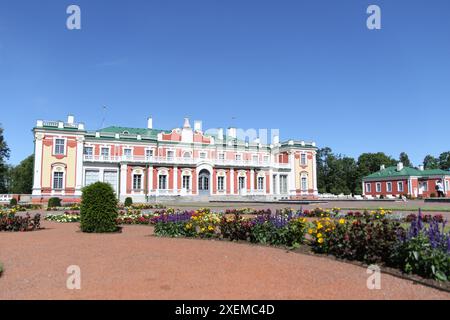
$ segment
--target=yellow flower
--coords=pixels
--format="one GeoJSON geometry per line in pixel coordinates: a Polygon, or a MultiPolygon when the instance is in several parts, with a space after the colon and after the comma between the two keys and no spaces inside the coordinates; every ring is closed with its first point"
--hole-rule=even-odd
{"type": "Polygon", "coordinates": [[[323,238],[319,238],[317,241],[319,242],[317,243],[321,243],[320,244],[324,242],[323,238]]]}
{"type": "Polygon", "coordinates": [[[318,238],[322,238],[322,234],[320,233],[318,233],[317,236],[318,238]]]}
{"type": "Polygon", "coordinates": [[[312,234],[313,233],[313,229],[309,228],[308,231],[309,234],[312,234]]]}
{"type": "Polygon", "coordinates": [[[345,223],[345,219],[341,218],[339,221],[340,224],[344,224],[345,223]]]}
{"type": "Polygon", "coordinates": [[[208,226],[208,230],[210,231],[214,230],[214,227],[212,226],[208,226]]]}
{"type": "Polygon", "coordinates": [[[324,227],[323,226],[320,222],[318,223],[317,224],[317,228],[318,230],[324,227]]]}

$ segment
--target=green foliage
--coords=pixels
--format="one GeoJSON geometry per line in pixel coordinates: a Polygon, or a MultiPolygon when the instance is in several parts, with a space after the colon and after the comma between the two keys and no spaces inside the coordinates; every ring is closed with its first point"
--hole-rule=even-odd
{"type": "Polygon", "coordinates": [[[155,224],[155,228],[154,230],[155,234],[159,236],[174,237],[191,237],[195,235],[195,231],[191,229],[186,229],[185,227],[185,223],[181,222],[169,222],[171,223],[163,222],[159,222],[155,224]]]}
{"type": "Polygon", "coordinates": [[[124,205],[126,207],[131,207],[133,204],[132,198],[131,197],[127,197],[125,200],[124,205]]]}
{"type": "Polygon", "coordinates": [[[15,194],[31,194],[32,190],[33,181],[34,161],[34,155],[30,155],[25,159],[17,166],[10,168],[10,178],[11,180],[10,185],[9,192],[15,194]]]}
{"type": "Polygon", "coordinates": [[[442,281],[448,281],[450,278],[450,255],[439,249],[433,249],[429,241],[428,237],[423,234],[419,234],[418,236],[398,245],[392,256],[393,263],[401,268],[404,272],[417,274],[429,278],[433,278],[442,281]]]}
{"type": "Polygon", "coordinates": [[[97,182],[83,188],[82,193],[82,197],[80,209],[81,222],[80,227],[83,232],[94,232],[98,233],[109,232],[114,232],[118,230],[117,223],[118,214],[117,201],[114,191],[110,184],[101,182],[97,182]]]}
{"type": "Polygon", "coordinates": [[[51,208],[57,207],[61,207],[61,199],[57,197],[51,197],[53,198],[49,198],[48,203],[48,207],[51,208]]]}
{"type": "Polygon", "coordinates": [[[280,245],[290,247],[296,247],[304,242],[305,230],[305,223],[298,219],[293,219],[283,227],[278,227],[268,221],[261,223],[257,223],[251,228],[251,232],[250,236],[252,242],[264,244],[275,245],[280,245]]]}
{"type": "Polygon", "coordinates": [[[378,220],[367,217],[363,219],[358,219],[350,223],[337,224],[335,229],[331,233],[327,240],[328,253],[340,258],[362,261],[368,263],[379,263],[388,261],[397,242],[399,232],[403,232],[400,223],[384,218],[378,220]]]}
{"type": "Polygon", "coordinates": [[[399,161],[402,162],[405,167],[413,167],[413,165],[409,158],[408,154],[405,152],[401,152],[399,157],[399,161]]]}
{"type": "Polygon", "coordinates": [[[11,198],[10,203],[9,202],[10,207],[13,207],[17,205],[17,199],[15,198],[11,198]]]}
{"type": "Polygon", "coordinates": [[[9,147],[8,147],[3,135],[3,129],[0,125],[0,193],[7,193],[8,191],[8,167],[5,162],[5,160],[9,159],[10,151],[9,147]]]}

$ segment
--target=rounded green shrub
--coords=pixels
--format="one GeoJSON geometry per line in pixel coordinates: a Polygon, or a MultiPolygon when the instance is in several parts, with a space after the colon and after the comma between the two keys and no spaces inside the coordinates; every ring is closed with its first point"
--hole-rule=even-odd
{"type": "Polygon", "coordinates": [[[53,198],[49,198],[48,203],[48,207],[50,208],[57,207],[61,207],[61,199],[57,197],[51,197],[53,198]]]}
{"type": "Polygon", "coordinates": [[[9,205],[12,207],[16,206],[17,204],[17,199],[15,198],[11,198],[10,201],[9,205]]]}
{"type": "Polygon", "coordinates": [[[97,182],[83,188],[80,210],[80,227],[82,232],[95,233],[114,232],[118,230],[117,221],[118,216],[117,201],[114,191],[110,184],[101,182],[97,182]]]}
{"type": "Polygon", "coordinates": [[[132,206],[133,202],[131,197],[127,197],[125,200],[124,205],[125,207],[129,207],[132,206]]]}

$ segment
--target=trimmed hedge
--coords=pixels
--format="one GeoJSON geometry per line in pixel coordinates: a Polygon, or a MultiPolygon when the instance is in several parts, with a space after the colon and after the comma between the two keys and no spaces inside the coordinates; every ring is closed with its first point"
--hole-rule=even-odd
{"type": "Polygon", "coordinates": [[[83,188],[80,210],[80,227],[83,232],[94,233],[114,232],[118,230],[117,221],[118,216],[117,201],[114,191],[110,184],[101,182],[97,182],[83,188]]]}
{"type": "Polygon", "coordinates": [[[10,203],[9,202],[10,207],[13,207],[17,205],[17,203],[18,203],[16,198],[11,198],[10,203]]]}
{"type": "Polygon", "coordinates": [[[131,207],[133,203],[132,199],[131,197],[127,197],[125,200],[124,205],[126,207],[131,207]]]}
{"type": "Polygon", "coordinates": [[[51,197],[53,198],[49,198],[48,203],[48,207],[50,208],[57,207],[61,207],[61,199],[57,197],[51,197]]]}

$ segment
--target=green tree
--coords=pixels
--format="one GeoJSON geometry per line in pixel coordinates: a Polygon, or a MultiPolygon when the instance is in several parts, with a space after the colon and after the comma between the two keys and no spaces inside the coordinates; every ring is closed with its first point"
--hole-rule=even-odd
{"type": "Polygon", "coordinates": [[[413,165],[409,158],[409,157],[406,152],[401,152],[399,157],[399,161],[402,162],[405,167],[413,167],[413,165]]]}
{"type": "Polygon", "coordinates": [[[34,161],[34,155],[30,155],[21,162],[18,166],[14,167],[11,171],[11,178],[10,193],[19,194],[31,194],[32,190],[33,181],[34,161]]]}
{"type": "Polygon", "coordinates": [[[5,162],[5,160],[9,159],[10,151],[9,147],[8,147],[3,135],[3,129],[0,124],[0,193],[4,193],[8,192],[7,187],[8,189],[8,173],[9,169],[5,162]]]}
{"type": "Polygon", "coordinates": [[[424,159],[423,162],[424,168],[427,169],[438,169],[439,167],[439,159],[438,159],[431,155],[427,155],[424,159]]]}
{"type": "Polygon", "coordinates": [[[450,151],[448,151],[440,154],[439,159],[439,168],[443,170],[449,170],[450,168],[450,151]]]}
{"type": "Polygon", "coordinates": [[[397,161],[391,157],[382,152],[376,153],[364,153],[360,155],[357,162],[359,175],[361,178],[375,172],[379,171],[381,165],[392,166],[396,165],[397,161]]]}

